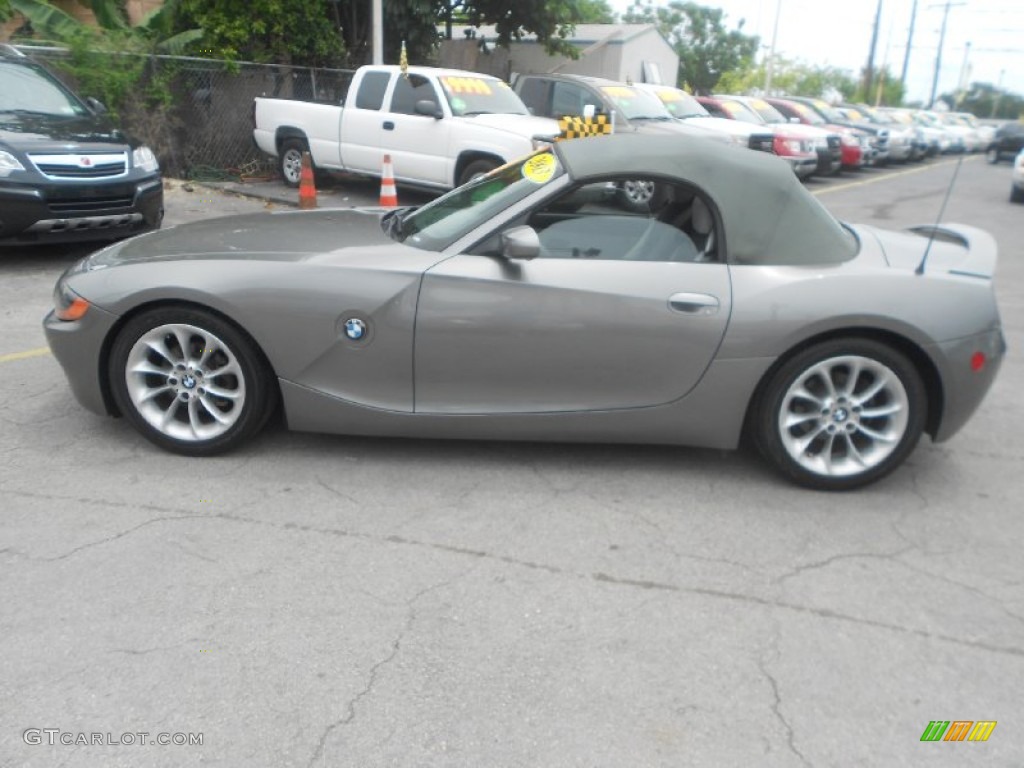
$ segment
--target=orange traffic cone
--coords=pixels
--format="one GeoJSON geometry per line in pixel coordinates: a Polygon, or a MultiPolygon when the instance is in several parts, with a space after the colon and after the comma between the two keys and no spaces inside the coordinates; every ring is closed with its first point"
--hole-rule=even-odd
{"type": "Polygon", "coordinates": [[[383,158],[381,184],[379,204],[381,207],[394,208],[398,206],[397,192],[395,184],[394,175],[391,158],[390,154],[385,154],[383,158]]]}
{"type": "Polygon", "coordinates": [[[317,198],[310,153],[305,151],[302,156],[302,162],[300,174],[299,195],[299,209],[313,209],[317,208],[317,198]]]}

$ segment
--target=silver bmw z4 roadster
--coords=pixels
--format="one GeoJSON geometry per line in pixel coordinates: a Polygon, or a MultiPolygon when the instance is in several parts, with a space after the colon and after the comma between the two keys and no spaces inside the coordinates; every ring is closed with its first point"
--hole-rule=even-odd
{"type": "Polygon", "coordinates": [[[976,228],[950,223],[896,232],[838,222],[804,189],[784,162],[772,156],[691,138],[624,135],[565,141],[495,170],[419,208],[326,210],[261,214],[210,220],[143,235],[100,250],[69,269],[57,282],[54,309],[44,321],[48,341],[81,405],[100,414],[121,415],[157,446],[193,457],[228,451],[257,433],[279,407],[290,429],[355,435],[673,444],[730,449],[747,435],[773,466],[798,483],[820,489],[851,489],[877,480],[901,464],[925,432],[938,442],[952,437],[978,408],[1006,353],[992,282],[997,256],[994,238],[976,228]],[[622,191],[640,184],[651,192],[641,208],[622,191]]]}

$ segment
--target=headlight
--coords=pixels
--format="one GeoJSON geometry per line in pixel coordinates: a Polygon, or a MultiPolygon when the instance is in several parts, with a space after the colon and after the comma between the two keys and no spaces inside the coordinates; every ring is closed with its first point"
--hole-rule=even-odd
{"type": "Polygon", "coordinates": [[[53,297],[56,317],[63,321],[75,321],[81,319],[89,309],[89,303],[66,286],[64,278],[60,278],[55,287],[53,297]]]}
{"type": "Polygon", "coordinates": [[[802,153],[801,140],[783,137],[775,137],[774,143],[774,147],[776,154],[783,155],[795,155],[802,153]]]}
{"type": "Polygon", "coordinates": [[[146,146],[144,145],[134,149],[132,157],[133,166],[145,171],[155,172],[159,170],[159,165],[154,153],[146,146]]]}
{"type": "Polygon", "coordinates": [[[749,137],[742,135],[733,135],[729,138],[731,138],[732,143],[745,148],[749,146],[749,137]]]}
{"type": "Polygon", "coordinates": [[[0,150],[0,177],[5,177],[14,171],[25,170],[23,164],[12,154],[6,151],[0,150]]]}

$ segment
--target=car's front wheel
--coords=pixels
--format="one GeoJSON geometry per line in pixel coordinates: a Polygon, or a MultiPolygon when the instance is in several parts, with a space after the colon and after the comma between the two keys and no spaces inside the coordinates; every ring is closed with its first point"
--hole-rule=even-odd
{"type": "Polygon", "coordinates": [[[277,392],[269,366],[252,341],[228,321],[204,309],[183,307],[160,307],[135,316],[120,330],[110,350],[109,371],[111,390],[118,409],[144,437],[164,449],[190,456],[207,456],[230,450],[259,431],[271,415],[277,392]]]}
{"type": "Polygon", "coordinates": [[[1001,155],[997,147],[992,146],[987,149],[986,154],[986,159],[989,164],[995,164],[999,163],[1001,159],[1001,155]]]}
{"type": "Polygon", "coordinates": [[[463,169],[458,182],[460,186],[465,184],[488,173],[498,167],[498,163],[492,160],[484,159],[480,159],[469,163],[463,169]]]}
{"type": "Polygon", "coordinates": [[[1013,203],[1024,203],[1024,188],[1015,185],[1011,187],[1010,200],[1013,203]]]}
{"type": "Polygon", "coordinates": [[[844,490],[864,486],[881,478],[901,464],[915,447],[923,431],[927,409],[927,396],[920,374],[906,356],[881,342],[865,339],[836,339],[814,345],[786,360],[764,384],[754,411],[753,438],[764,456],[780,471],[802,485],[821,490],[844,490]]]}

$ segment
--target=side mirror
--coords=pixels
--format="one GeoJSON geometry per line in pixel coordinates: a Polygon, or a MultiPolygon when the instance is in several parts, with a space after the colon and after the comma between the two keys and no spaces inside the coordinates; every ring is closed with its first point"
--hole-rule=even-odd
{"type": "Polygon", "coordinates": [[[85,99],[86,104],[90,108],[92,112],[98,115],[106,114],[108,110],[103,103],[91,96],[85,99]]]}
{"type": "Polygon", "coordinates": [[[416,113],[421,115],[428,116],[438,119],[443,118],[443,113],[439,106],[435,101],[427,99],[417,100],[414,107],[416,113]]]}
{"type": "Polygon", "coordinates": [[[541,248],[540,240],[536,231],[531,226],[521,225],[510,229],[502,233],[500,237],[502,257],[509,260],[531,260],[539,256],[541,248]]]}

